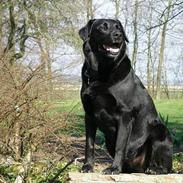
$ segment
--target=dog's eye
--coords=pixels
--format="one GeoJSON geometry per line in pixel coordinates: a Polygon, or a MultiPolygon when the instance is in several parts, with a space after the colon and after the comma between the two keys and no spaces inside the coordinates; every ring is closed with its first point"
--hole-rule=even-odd
{"type": "Polygon", "coordinates": [[[120,26],[117,24],[115,24],[115,27],[116,29],[120,29],[120,26]]]}
{"type": "Polygon", "coordinates": [[[99,31],[100,32],[102,33],[108,30],[109,27],[107,23],[106,22],[104,23],[97,28],[99,31]]]}
{"type": "Polygon", "coordinates": [[[108,29],[108,24],[105,22],[103,25],[103,29],[106,30],[108,29]]]}

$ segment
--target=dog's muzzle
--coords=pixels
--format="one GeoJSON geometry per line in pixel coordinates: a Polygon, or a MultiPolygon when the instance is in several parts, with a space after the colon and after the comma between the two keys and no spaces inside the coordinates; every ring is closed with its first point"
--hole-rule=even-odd
{"type": "Polygon", "coordinates": [[[99,47],[99,51],[104,53],[108,55],[114,56],[119,55],[117,54],[121,51],[120,50],[122,43],[112,43],[110,44],[106,43],[108,44],[103,44],[100,46],[99,47]]]}

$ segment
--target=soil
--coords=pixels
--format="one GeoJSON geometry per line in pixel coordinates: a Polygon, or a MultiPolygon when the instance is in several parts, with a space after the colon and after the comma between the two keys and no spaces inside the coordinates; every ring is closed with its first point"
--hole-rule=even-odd
{"type": "MultiPolygon", "coordinates": [[[[33,156],[34,161],[49,161],[52,163],[55,163],[61,161],[68,162],[74,159],[73,163],[81,167],[84,162],[85,141],[85,137],[73,137],[67,136],[60,138],[55,136],[48,139],[47,139],[43,145],[43,148],[36,152],[33,156]],[[43,159],[44,156],[44,160],[43,159]]],[[[95,172],[100,172],[112,163],[112,159],[105,149],[103,149],[96,144],[95,147],[95,164],[94,168],[95,172]]]]}

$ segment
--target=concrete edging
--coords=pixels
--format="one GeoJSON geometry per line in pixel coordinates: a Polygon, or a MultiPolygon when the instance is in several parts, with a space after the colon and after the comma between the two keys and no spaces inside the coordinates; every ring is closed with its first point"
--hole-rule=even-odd
{"type": "Polygon", "coordinates": [[[137,174],[128,174],[110,175],[103,175],[99,173],[86,173],[70,172],[69,175],[69,183],[115,183],[113,182],[122,183],[183,183],[183,174],[177,174],[159,175],[155,175],[137,174]]]}

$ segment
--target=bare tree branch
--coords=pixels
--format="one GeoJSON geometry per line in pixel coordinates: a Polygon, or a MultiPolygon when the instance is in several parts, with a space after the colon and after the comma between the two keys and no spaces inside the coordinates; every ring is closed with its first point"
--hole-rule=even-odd
{"type": "MultiPolygon", "coordinates": [[[[183,9],[177,13],[165,21],[158,24],[149,28],[147,28],[147,31],[151,29],[153,29],[161,26],[172,20],[176,17],[180,15],[182,12],[183,14],[183,9]]],[[[167,9],[167,7],[163,12],[161,16],[162,17],[167,9]]],[[[183,4],[183,2],[177,4],[173,4],[175,5],[178,5],[183,4]]],[[[173,6],[173,5],[172,5],[172,6],[173,6]]]]}
{"type": "Polygon", "coordinates": [[[16,30],[15,30],[16,28],[14,16],[14,9],[13,2],[10,0],[8,0],[9,4],[9,16],[10,26],[10,30],[8,38],[8,42],[6,48],[4,49],[4,53],[5,53],[13,47],[15,43],[14,44],[14,39],[16,30]]]}
{"type": "Polygon", "coordinates": [[[17,53],[13,56],[17,59],[18,59],[22,57],[23,57],[23,56],[25,52],[25,42],[29,37],[27,33],[27,26],[25,18],[24,21],[22,28],[22,32],[19,45],[19,49],[20,49],[19,53],[17,53]]]}

